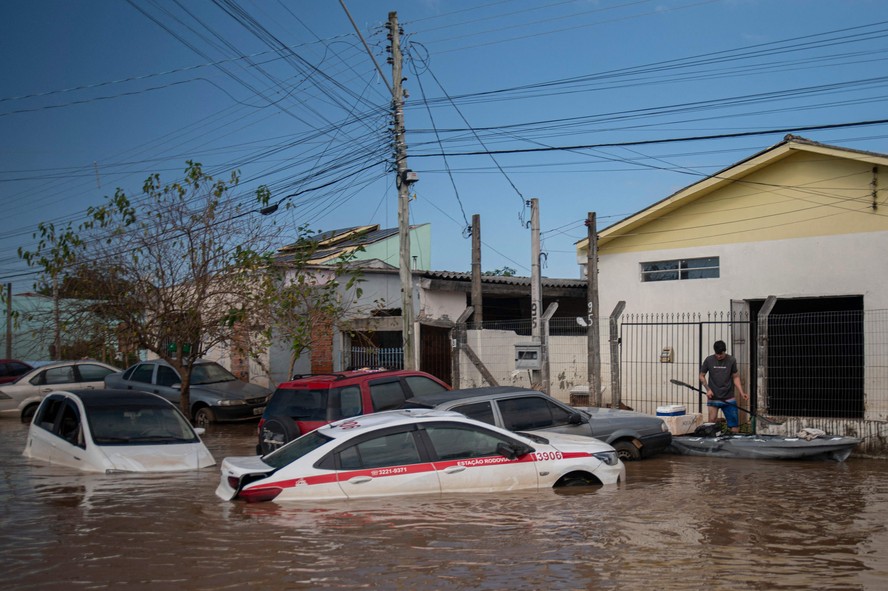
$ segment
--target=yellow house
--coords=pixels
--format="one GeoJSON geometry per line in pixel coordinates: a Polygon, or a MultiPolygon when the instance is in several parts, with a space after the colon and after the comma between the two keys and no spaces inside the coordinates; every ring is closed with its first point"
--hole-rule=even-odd
{"type": "MultiPolygon", "coordinates": [[[[609,311],[618,300],[627,300],[627,308],[639,311],[676,312],[723,309],[733,300],[763,299],[771,294],[783,297],[815,297],[853,294],[863,296],[865,309],[888,309],[888,294],[883,286],[888,267],[884,261],[888,238],[888,179],[879,176],[888,166],[888,156],[829,146],[788,135],[782,142],[686,188],[601,231],[598,239],[601,312],[609,311]]],[[[587,256],[587,239],[577,243],[577,260],[583,266],[587,256]]]]}
{"type": "MultiPolygon", "coordinates": [[[[798,424],[861,434],[884,427],[888,416],[888,348],[888,289],[888,198],[888,155],[831,146],[790,135],[779,143],[679,191],[598,233],[600,316],[607,316],[623,301],[626,314],[681,314],[695,312],[728,311],[749,314],[749,325],[730,324],[724,331],[729,348],[744,365],[744,382],[755,395],[758,411],[802,418],[798,424]],[[777,316],[809,328],[777,329],[773,319],[777,316]],[[846,419],[879,421],[871,425],[846,419]],[[826,327],[841,322],[841,328],[826,327]]],[[[669,372],[679,372],[671,357],[682,358],[682,350],[662,337],[642,355],[658,364],[658,376],[637,387],[655,398],[669,372]]],[[[696,381],[696,359],[689,354],[680,379],[696,381]]],[[[576,244],[578,262],[582,267],[587,261],[588,239],[576,244]]],[[[628,342],[622,342],[624,373],[628,342]]],[[[702,343],[707,354],[712,343],[702,343]]]]}

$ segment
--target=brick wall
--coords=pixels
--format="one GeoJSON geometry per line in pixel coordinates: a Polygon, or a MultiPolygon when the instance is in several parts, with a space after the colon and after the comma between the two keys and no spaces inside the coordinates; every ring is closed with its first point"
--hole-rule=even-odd
{"type": "Polygon", "coordinates": [[[320,320],[313,323],[312,332],[312,343],[310,356],[311,360],[311,373],[329,373],[333,371],[333,328],[331,323],[327,320],[320,320]]]}

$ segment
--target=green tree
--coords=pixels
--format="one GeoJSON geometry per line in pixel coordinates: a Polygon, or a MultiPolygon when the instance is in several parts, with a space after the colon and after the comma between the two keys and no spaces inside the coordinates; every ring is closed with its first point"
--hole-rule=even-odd
{"type": "Polygon", "coordinates": [[[502,268],[500,268],[493,271],[486,271],[481,274],[487,276],[500,276],[511,277],[516,275],[517,271],[511,267],[505,266],[502,268]]]}
{"type": "Polygon", "coordinates": [[[40,223],[34,237],[39,239],[35,251],[26,251],[19,247],[18,254],[29,266],[38,266],[43,269],[45,290],[51,294],[53,302],[51,319],[41,324],[51,327],[53,335],[51,350],[51,357],[56,360],[64,358],[61,335],[66,326],[77,326],[85,316],[69,306],[65,306],[65,322],[60,301],[59,283],[66,268],[73,264],[84,250],[84,244],[70,223],[58,230],[53,223],[40,223]]]}
{"type": "Polygon", "coordinates": [[[344,325],[349,311],[355,309],[355,301],[361,297],[362,272],[353,263],[358,253],[363,251],[363,246],[346,251],[331,262],[323,265],[311,265],[322,245],[313,231],[304,226],[299,228],[297,241],[289,246],[275,258],[269,273],[271,281],[266,283],[265,301],[263,307],[267,311],[269,323],[263,336],[270,342],[277,337],[288,344],[290,354],[288,375],[292,375],[296,362],[301,355],[312,348],[318,335],[344,325]]]}
{"type": "MultiPolygon", "coordinates": [[[[197,163],[188,161],[183,180],[164,185],[156,173],[145,181],[142,195],[136,202],[120,188],[103,205],[89,208],[87,223],[60,235],[43,229],[43,238],[34,252],[20,252],[20,257],[55,277],[64,270],[84,301],[116,326],[118,336],[154,353],[174,367],[181,375],[181,407],[186,416],[191,416],[190,381],[193,364],[211,348],[232,343],[236,333],[251,335],[251,328],[263,323],[263,301],[270,248],[277,234],[252,213],[256,201],[239,199],[233,194],[239,180],[235,172],[228,181],[213,180],[197,163]]],[[[266,205],[270,195],[263,188],[258,195],[259,205],[266,205]]]]}
{"type": "Polygon", "coordinates": [[[195,362],[215,346],[236,350],[258,361],[275,337],[282,339],[291,347],[291,371],[296,358],[311,346],[316,326],[334,326],[343,320],[354,299],[360,297],[360,272],[349,267],[357,248],[328,265],[314,266],[309,263],[321,245],[306,226],[297,229],[296,249],[288,249],[286,256],[275,256],[273,248],[282,231],[255,211],[268,205],[272,193],[260,186],[254,200],[235,196],[239,176],[234,172],[228,181],[213,180],[197,163],[188,161],[183,180],[164,185],[157,174],[147,177],[139,200],[133,200],[120,188],[100,206],[88,208],[88,220],[75,231],[69,226],[59,233],[50,225],[41,225],[41,239],[35,252],[19,252],[24,261],[43,269],[45,277],[52,277],[82,310],[107,322],[124,350],[147,349],[176,368],[182,378],[181,407],[186,416],[192,416],[189,396],[191,372],[195,362]]]}

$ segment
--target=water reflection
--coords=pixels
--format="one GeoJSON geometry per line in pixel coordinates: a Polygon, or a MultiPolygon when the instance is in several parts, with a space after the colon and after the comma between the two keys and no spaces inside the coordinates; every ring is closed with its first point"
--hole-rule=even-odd
{"type": "MultiPolygon", "coordinates": [[[[406,497],[299,505],[229,503],[214,497],[219,468],[184,474],[94,475],[31,462],[21,457],[26,428],[12,421],[0,421],[2,526],[0,545],[4,559],[4,587],[18,589],[72,586],[85,588],[216,589],[247,587],[293,589],[677,589],[825,589],[880,590],[888,587],[888,539],[884,516],[888,506],[888,484],[884,462],[851,459],[847,463],[754,461],[668,456],[627,465],[627,483],[614,487],[445,497],[406,497]]],[[[255,445],[255,424],[211,428],[204,438],[217,461],[228,455],[248,455],[255,445]]]]}

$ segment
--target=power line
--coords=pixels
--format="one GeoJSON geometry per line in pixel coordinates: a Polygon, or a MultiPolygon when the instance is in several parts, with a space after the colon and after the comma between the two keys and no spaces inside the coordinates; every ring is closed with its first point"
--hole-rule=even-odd
{"type": "Polygon", "coordinates": [[[579,150],[597,148],[649,145],[736,138],[791,133],[809,131],[848,128],[887,124],[888,119],[873,120],[844,123],[802,126],[723,134],[642,140],[618,142],[609,142],[569,146],[558,146],[531,148],[522,148],[465,152],[412,154],[413,158],[468,156],[491,155],[579,150]]]}

